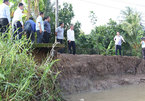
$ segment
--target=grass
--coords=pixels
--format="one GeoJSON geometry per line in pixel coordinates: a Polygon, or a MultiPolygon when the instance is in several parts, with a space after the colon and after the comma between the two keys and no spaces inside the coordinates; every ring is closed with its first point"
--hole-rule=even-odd
{"type": "Polygon", "coordinates": [[[34,58],[31,53],[32,49],[32,44],[28,44],[28,40],[24,38],[20,40],[12,40],[11,37],[12,36],[11,33],[8,33],[6,38],[3,38],[3,36],[0,36],[0,101],[62,101],[60,94],[59,95],[60,91],[58,87],[57,87],[55,82],[57,77],[57,75],[60,73],[53,73],[52,68],[53,64],[58,61],[58,60],[46,62],[44,60],[44,63],[39,66],[38,66],[34,60],[34,58]]]}

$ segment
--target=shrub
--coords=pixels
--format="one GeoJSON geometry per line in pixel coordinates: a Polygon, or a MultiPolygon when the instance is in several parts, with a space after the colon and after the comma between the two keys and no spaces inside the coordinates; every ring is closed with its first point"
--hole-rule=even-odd
{"type": "Polygon", "coordinates": [[[8,33],[6,38],[5,38],[2,36],[0,36],[0,101],[2,100],[3,101],[62,101],[59,95],[59,90],[56,86],[55,81],[57,77],[58,73],[53,73],[51,70],[52,65],[57,61],[57,60],[46,63],[45,62],[39,66],[38,66],[34,60],[34,58],[31,53],[32,51],[32,44],[28,44],[28,40],[24,38],[20,40],[11,40],[11,35],[12,34],[8,33]]]}

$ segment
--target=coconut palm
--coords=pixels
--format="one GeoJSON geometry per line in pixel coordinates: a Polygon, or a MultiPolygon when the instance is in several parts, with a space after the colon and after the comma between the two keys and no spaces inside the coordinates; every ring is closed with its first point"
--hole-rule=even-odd
{"type": "Polygon", "coordinates": [[[123,14],[122,18],[123,18],[122,24],[122,28],[126,33],[125,38],[126,36],[126,41],[129,43],[130,47],[134,49],[136,51],[138,51],[140,48],[139,49],[140,45],[140,39],[142,36],[143,32],[142,28],[143,29],[141,25],[141,14],[139,12],[135,11],[129,7],[127,7],[125,11],[122,11],[122,16],[123,14]]]}

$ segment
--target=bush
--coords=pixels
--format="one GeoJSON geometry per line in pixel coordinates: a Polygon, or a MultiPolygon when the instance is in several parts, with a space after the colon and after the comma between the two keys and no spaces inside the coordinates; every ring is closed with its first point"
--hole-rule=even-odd
{"type": "Polygon", "coordinates": [[[30,101],[62,101],[59,95],[59,90],[56,86],[55,81],[57,77],[58,73],[53,74],[53,73],[51,70],[52,65],[58,60],[42,64],[43,65],[38,66],[34,60],[34,58],[31,53],[32,51],[32,44],[29,44],[28,46],[28,40],[24,38],[20,40],[11,40],[11,37],[10,32],[7,36],[7,38],[3,38],[3,36],[0,37],[0,101],[23,101],[21,100],[30,101]]]}

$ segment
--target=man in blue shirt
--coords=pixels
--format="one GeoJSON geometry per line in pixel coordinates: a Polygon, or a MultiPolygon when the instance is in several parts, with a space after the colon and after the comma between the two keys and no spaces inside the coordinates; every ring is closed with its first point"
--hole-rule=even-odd
{"type": "Polygon", "coordinates": [[[44,31],[43,42],[45,43],[49,43],[49,42],[51,31],[50,18],[49,16],[45,18],[44,25],[44,31]]]}
{"type": "Polygon", "coordinates": [[[57,37],[57,42],[61,42],[59,43],[63,44],[64,36],[64,23],[61,22],[59,25],[58,29],[57,27],[55,33],[57,37]]]}
{"type": "Polygon", "coordinates": [[[28,21],[26,21],[25,25],[28,26],[29,27],[30,26],[30,30],[24,30],[26,31],[27,39],[29,39],[30,38],[33,43],[35,41],[35,37],[36,27],[36,23],[34,22],[32,17],[30,17],[28,21]],[[26,25],[26,24],[27,24],[28,25],[26,25]],[[29,24],[30,24],[31,25],[29,25],[29,24]]]}

